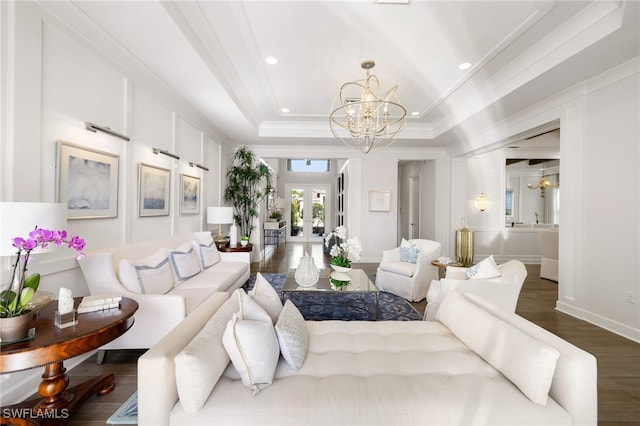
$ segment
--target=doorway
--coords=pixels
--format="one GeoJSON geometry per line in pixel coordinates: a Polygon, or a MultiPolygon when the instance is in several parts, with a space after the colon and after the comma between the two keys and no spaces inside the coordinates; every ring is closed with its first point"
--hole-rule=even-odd
{"type": "Polygon", "coordinates": [[[325,229],[330,225],[327,221],[327,216],[326,212],[330,210],[330,185],[322,184],[302,184],[300,185],[292,184],[285,185],[286,207],[286,216],[289,220],[290,226],[288,232],[288,240],[295,242],[322,242],[325,235],[325,229]]]}

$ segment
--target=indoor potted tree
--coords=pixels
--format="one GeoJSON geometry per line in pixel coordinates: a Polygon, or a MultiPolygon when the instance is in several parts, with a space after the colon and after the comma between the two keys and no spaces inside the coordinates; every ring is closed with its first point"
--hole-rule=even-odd
{"type": "Polygon", "coordinates": [[[258,208],[260,203],[268,193],[272,191],[269,168],[265,163],[256,161],[255,154],[245,146],[239,146],[234,152],[232,158],[232,164],[226,174],[227,184],[224,193],[224,199],[234,207],[234,217],[240,228],[240,235],[250,238],[253,227],[253,221],[258,215],[258,208]]]}

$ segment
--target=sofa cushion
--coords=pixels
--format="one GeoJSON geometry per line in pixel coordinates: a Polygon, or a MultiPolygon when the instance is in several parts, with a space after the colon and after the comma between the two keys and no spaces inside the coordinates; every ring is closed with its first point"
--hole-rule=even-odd
{"type": "Polygon", "coordinates": [[[470,279],[483,279],[500,277],[500,270],[496,264],[494,260],[493,255],[491,255],[484,259],[475,265],[472,266],[467,269],[467,277],[470,279]]]}
{"type": "Polygon", "coordinates": [[[226,324],[238,309],[238,295],[232,295],[214,314],[195,337],[175,357],[175,369],[177,390],[182,405],[186,412],[193,413],[200,411],[215,385],[229,363],[229,358],[222,344],[222,337],[226,324]]]}
{"type": "Polygon", "coordinates": [[[193,246],[196,251],[198,259],[200,263],[201,269],[204,270],[220,262],[220,255],[212,239],[209,243],[203,243],[199,241],[193,241],[193,246]]]}
{"type": "Polygon", "coordinates": [[[186,280],[200,273],[201,269],[196,253],[191,242],[189,242],[179,246],[175,249],[168,250],[168,255],[174,275],[174,285],[177,285],[186,280]]]}
{"type": "Polygon", "coordinates": [[[511,325],[503,321],[470,301],[462,293],[452,292],[444,300],[435,317],[451,330],[454,334],[459,339],[498,370],[520,389],[535,404],[546,405],[551,384],[559,355],[558,350],[547,344],[534,339],[511,325]]]}
{"type": "Polygon", "coordinates": [[[255,284],[252,290],[249,291],[249,296],[255,301],[268,313],[271,318],[273,323],[277,321],[283,307],[281,300],[277,293],[273,287],[260,272],[258,272],[256,278],[255,284]]]}
{"type": "Polygon", "coordinates": [[[398,275],[410,277],[414,275],[416,268],[416,264],[407,262],[399,261],[389,261],[380,264],[379,267],[384,271],[394,273],[398,275]]]}
{"type": "Polygon", "coordinates": [[[277,320],[275,329],[282,355],[289,365],[295,370],[300,370],[306,356],[309,340],[309,334],[305,320],[301,313],[291,301],[287,300],[277,320]]]}
{"type": "Polygon", "coordinates": [[[272,383],[273,378],[280,354],[277,337],[270,316],[242,290],[238,289],[233,293],[239,295],[239,310],[228,323],[224,332],[222,341],[233,365],[240,375],[244,386],[253,390],[254,395],[272,383]]]}
{"type": "Polygon", "coordinates": [[[120,281],[125,288],[133,293],[146,294],[164,294],[172,288],[173,284],[173,275],[166,249],[160,249],[153,254],[137,261],[131,261],[124,259],[120,259],[118,273],[120,281]]]}

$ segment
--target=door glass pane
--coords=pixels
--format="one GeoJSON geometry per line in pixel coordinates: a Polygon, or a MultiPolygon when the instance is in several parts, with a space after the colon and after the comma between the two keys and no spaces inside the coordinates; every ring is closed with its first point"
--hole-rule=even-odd
{"type": "Polygon", "coordinates": [[[291,189],[290,195],[291,209],[291,236],[296,238],[296,236],[300,237],[304,236],[303,230],[304,226],[303,216],[304,208],[304,189],[300,188],[296,189],[291,189]]]}
{"type": "Polygon", "coordinates": [[[325,218],[326,196],[326,189],[312,189],[313,196],[312,223],[312,236],[317,237],[323,237],[325,232],[325,218]]]}

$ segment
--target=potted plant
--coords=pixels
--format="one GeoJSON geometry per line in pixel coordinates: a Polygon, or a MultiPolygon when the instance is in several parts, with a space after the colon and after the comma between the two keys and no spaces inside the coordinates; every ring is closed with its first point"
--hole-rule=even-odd
{"type": "Polygon", "coordinates": [[[27,276],[27,266],[32,251],[38,247],[42,249],[47,248],[51,243],[55,246],[61,246],[65,244],[78,252],[78,258],[84,257],[83,251],[85,244],[84,240],[77,236],[69,238],[64,230],[59,231],[37,228],[30,232],[28,238],[16,237],[12,239],[12,244],[17,250],[17,257],[13,269],[9,288],[0,292],[0,341],[5,342],[19,340],[28,336],[29,326],[32,316],[27,306],[34,296],[38,288],[41,275],[37,273],[27,276]]]}
{"type": "Polygon", "coordinates": [[[279,222],[282,218],[282,213],[278,211],[273,211],[270,216],[273,222],[279,222]]]}
{"type": "Polygon", "coordinates": [[[240,234],[250,237],[253,229],[253,221],[258,215],[258,207],[260,203],[268,193],[272,192],[269,167],[265,163],[256,161],[254,153],[245,146],[239,146],[234,152],[232,158],[232,165],[226,173],[227,183],[224,193],[224,199],[234,207],[235,212],[234,217],[240,229],[240,234]]]}
{"type": "Polygon", "coordinates": [[[243,235],[240,242],[243,247],[248,245],[249,241],[249,236],[245,235],[243,235]]]}
{"type": "Polygon", "coordinates": [[[339,226],[325,237],[325,244],[328,248],[332,244],[329,254],[332,258],[330,264],[333,269],[339,272],[346,272],[351,269],[351,259],[355,260],[359,260],[362,251],[362,247],[361,243],[357,237],[347,239],[347,228],[343,226],[339,226]]]}

